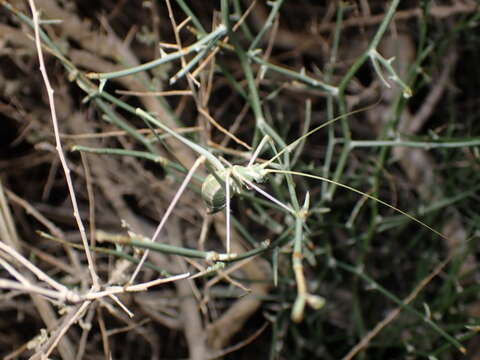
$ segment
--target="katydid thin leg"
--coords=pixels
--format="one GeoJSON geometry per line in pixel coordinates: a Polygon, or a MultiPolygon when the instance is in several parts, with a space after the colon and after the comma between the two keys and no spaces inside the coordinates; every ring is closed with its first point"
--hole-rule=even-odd
{"type": "MultiPolygon", "coordinates": [[[[197,169],[205,160],[205,156],[200,156],[195,162],[180,186],[160,222],[154,234],[151,239],[152,242],[155,242],[166,222],[172,212],[178,201],[194,174],[197,169]]],[[[130,284],[132,284],[139,272],[149,253],[148,248],[144,253],[129,281],[130,284]]]]}
{"type": "MultiPolygon", "coordinates": [[[[264,169],[269,165],[274,165],[273,160],[278,158],[282,153],[285,153],[284,159],[278,164],[282,169],[285,168],[290,169],[290,163],[289,156],[288,154],[291,150],[289,145],[284,148],[279,152],[277,150],[273,141],[268,141],[275,155],[269,160],[260,166],[264,169]]],[[[297,196],[295,190],[295,185],[293,181],[291,176],[287,174],[286,176],[288,188],[291,200],[292,205],[295,210],[299,210],[299,204],[297,196]]]]}
{"type": "Polygon", "coordinates": [[[247,166],[248,167],[252,165],[259,155],[263,147],[266,143],[266,142],[270,141],[270,137],[267,135],[265,135],[257,147],[249,162],[247,166]]]}
{"type": "Polygon", "coordinates": [[[292,209],[287,206],[271,195],[253,183],[249,181],[242,177],[242,181],[244,182],[250,187],[265,197],[281,207],[287,211],[296,216],[296,212],[292,209]]]}
{"type": "Polygon", "coordinates": [[[330,179],[320,176],[299,172],[286,170],[266,169],[264,174],[275,173],[279,173],[295,175],[304,177],[311,178],[329,183],[343,188],[372,200],[389,208],[405,216],[409,219],[415,222],[421,226],[431,231],[443,239],[447,241],[451,241],[447,236],[436,230],[432,227],[413,216],[406,212],[374,196],[364,192],[352,187],[330,179]]]}

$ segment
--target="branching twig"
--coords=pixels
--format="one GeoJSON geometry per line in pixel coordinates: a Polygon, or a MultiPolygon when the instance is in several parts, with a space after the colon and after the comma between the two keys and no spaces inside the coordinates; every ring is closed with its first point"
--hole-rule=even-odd
{"type": "Polygon", "coordinates": [[[37,50],[41,73],[44,81],[48,96],[56,144],[56,149],[58,153],[65,175],[72,205],[74,211],[73,213],[77,223],[81,238],[83,243],[88,264],[88,268],[91,276],[94,288],[99,288],[98,278],[90,251],[86,231],[79,213],[78,206],[69,167],[68,166],[63,151],[60,136],[54,98],[54,91],[51,86],[45,66],[40,38],[39,23],[38,13],[35,4],[33,0],[29,0],[29,4],[32,12],[35,36],[35,42],[37,50]]]}

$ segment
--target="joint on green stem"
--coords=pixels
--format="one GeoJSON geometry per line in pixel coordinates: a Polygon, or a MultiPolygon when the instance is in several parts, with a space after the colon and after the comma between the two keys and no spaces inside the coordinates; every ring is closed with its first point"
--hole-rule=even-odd
{"type": "Polygon", "coordinates": [[[403,82],[397,74],[392,65],[392,64],[395,59],[394,57],[387,59],[382,56],[374,47],[368,52],[368,56],[372,63],[374,69],[377,74],[382,82],[389,88],[391,87],[389,83],[383,75],[380,65],[381,64],[385,70],[389,73],[389,79],[400,86],[402,89],[402,94],[404,98],[408,99],[413,95],[410,87],[403,82]]]}

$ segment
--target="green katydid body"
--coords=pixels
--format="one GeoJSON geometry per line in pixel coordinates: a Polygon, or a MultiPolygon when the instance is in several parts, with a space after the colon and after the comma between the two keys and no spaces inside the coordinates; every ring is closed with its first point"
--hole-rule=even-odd
{"type": "Polygon", "coordinates": [[[236,165],[216,172],[207,176],[202,185],[202,196],[207,207],[209,213],[215,213],[225,208],[226,202],[226,187],[227,177],[234,180],[230,182],[231,190],[229,194],[230,198],[236,193],[240,193],[244,187],[248,188],[247,183],[250,182],[262,183],[267,172],[262,165],[258,164],[247,166],[236,165]]]}
{"type": "MultiPolygon", "coordinates": [[[[250,162],[247,166],[236,165],[226,168],[220,163],[220,167],[217,163],[212,163],[217,170],[213,173],[207,176],[202,186],[202,196],[207,207],[209,213],[215,213],[225,208],[227,200],[226,197],[226,188],[227,178],[233,179],[233,181],[229,181],[230,187],[229,195],[231,199],[235,193],[240,193],[243,187],[249,188],[248,183],[261,183],[269,172],[266,167],[270,165],[283,154],[290,151],[304,139],[328,125],[333,123],[338,120],[352,114],[366,110],[369,107],[362,109],[353,111],[330,120],[311,130],[284,148],[269,160],[262,164],[254,164],[252,160],[255,160],[262,146],[270,140],[269,136],[264,137],[258,147],[250,162]]],[[[202,154],[197,148],[192,148],[202,154]]]]}

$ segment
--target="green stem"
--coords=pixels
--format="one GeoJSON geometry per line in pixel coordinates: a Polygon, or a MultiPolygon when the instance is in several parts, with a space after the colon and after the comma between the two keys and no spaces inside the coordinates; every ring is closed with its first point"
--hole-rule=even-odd
{"type": "MultiPolygon", "coordinates": [[[[367,48],[351,67],[347,73],[342,79],[338,87],[338,96],[339,110],[340,114],[346,113],[346,105],[345,92],[348,85],[357,72],[368,58],[371,50],[376,48],[387,29],[388,26],[391,21],[400,2],[400,0],[392,0],[387,12],[374,37],[367,48]]],[[[351,133],[348,124],[346,120],[342,120],[342,128],[345,141],[345,145],[335,171],[333,181],[338,182],[342,174],[346,163],[346,159],[350,150],[351,133]]],[[[325,194],[326,199],[332,199],[337,185],[334,183],[330,185],[328,192],[325,194]]]]}
{"type": "MultiPolygon", "coordinates": [[[[96,252],[114,256],[118,258],[122,258],[127,260],[135,264],[139,264],[139,259],[135,257],[120,251],[112,249],[100,247],[96,247],[90,246],[89,249],[96,252]]],[[[37,231],[38,234],[44,238],[60,243],[66,246],[75,248],[77,249],[84,250],[84,247],[81,245],[69,242],[51,235],[42,231],[37,231]]],[[[171,276],[168,272],[149,262],[145,262],[144,266],[153,270],[166,277],[171,276]]]]}
{"type": "Polygon", "coordinates": [[[205,156],[210,163],[214,166],[217,171],[222,170],[225,168],[221,162],[212,154],[206,149],[182,136],[165,125],[149,114],[143,110],[139,108],[136,109],[136,114],[146,120],[152,123],[171,135],[181,142],[183,143],[199,154],[205,156]]]}
{"type": "Polygon", "coordinates": [[[256,48],[256,47],[268,29],[272,26],[274,18],[277,15],[284,0],[278,0],[272,3],[271,4],[272,8],[269,15],[262,28],[257,35],[250,45],[248,51],[249,52],[256,48]]]}
{"type": "Polygon", "coordinates": [[[297,72],[271,63],[257,56],[249,55],[249,58],[253,61],[260,64],[260,65],[264,66],[270,70],[275,71],[295,80],[299,81],[308,85],[312,87],[320,89],[324,91],[333,96],[338,96],[338,88],[327,84],[317,79],[307,76],[306,74],[297,72]]]}
{"type": "Polygon", "coordinates": [[[420,312],[411,306],[408,305],[403,302],[386,289],[376,282],[357,267],[354,267],[348,264],[335,260],[336,266],[345,270],[358,276],[371,285],[383,295],[394,302],[403,309],[404,309],[416,316],[426,323],[436,332],[457,348],[461,352],[465,354],[466,350],[462,344],[457,340],[446,332],[430,319],[426,317],[420,312]]]}
{"type": "MultiPolygon", "coordinates": [[[[84,146],[78,145],[72,146],[72,151],[79,151],[100,154],[109,155],[130,156],[134,157],[141,158],[161,164],[164,167],[168,167],[173,169],[179,172],[185,173],[186,171],[182,166],[176,163],[171,161],[164,157],[148,152],[132,150],[123,149],[107,148],[95,148],[84,146]]],[[[204,180],[196,175],[196,179],[202,181],[204,180]]]]}
{"type": "Polygon", "coordinates": [[[95,98],[94,100],[96,104],[107,116],[110,122],[119,128],[127,132],[131,136],[136,139],[144,145],[152,154],[155,153],[155,150],[151,143],[141,134],[136,131],[132,126],[115,114],[115,113],[103,100],[99,98],[95,98]]]}
{"type": "MultiPolygon", "coordinates": [[[[346,5],[342,0],[338,6],[335,28],[331,53],[330,58],[325,70],[325,78],[328,83],[333,76],[334,64],[336,63],[343,22],[343,18],[346,5]]],[[[330,169],[335,145],[335,135],[333,125],[328,125],[328,140],[324,163],[322,171],[324,177],[329,178],[330,169]]],[[[327,116],[330,120],[334,118],[334,102],[333,95],[329,95],[327,99],[327,116]]],[[[321,190],[322,196],[322,202],[325,198],[325,193],[327,195],[328,183],[322,182],[321,190]]]]}
{"type": "Polygon", "coordinates": [[[129,239],[121,240],[119,244],[132,246],[151,250],[167,254],[176,255],[192,258],[198,258],[210,261],[235,262],[258,255],[272,248],[269,243],[262,244],[257,248],[251,250],[241,254],[224,254],[213,251],[204,251],[187,248],[161,243],[153,242],[149,240],[144,240],[139,237],[129,239]]]}
{"type": "Polygon", "coordinates": [[[92,79],[106,80],[125,76],[148,70],[160,65],[180,58],[192,52],[198,52],[202,50],[205,44],[217,41],[219,37],[223,36],[227,30],[225,26],[221,24],[211,33],[205,36],[195,43],[183,49],[163,56],[159,58],[143,64],[119,71],[104,73],[90,73],[86,76],[92,79]]]}

